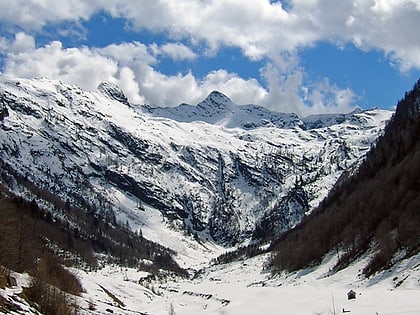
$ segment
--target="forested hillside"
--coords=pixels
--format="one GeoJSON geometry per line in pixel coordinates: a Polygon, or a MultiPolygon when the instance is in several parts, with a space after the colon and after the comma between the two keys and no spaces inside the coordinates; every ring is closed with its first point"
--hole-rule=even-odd
{"type": "MultiPolygon", "coordinates": [[[[0,278],[6,277],[8,285],[12,284],[8,274],[10,270],[29,273],[33,278],[25,292],[25,299],[37,303],[39,310],[44,314],[75,314],[77,306],[72,302],[68,294],[78,295],[83,292],[83,288],[76,276],[69,272],[63,265],[89,270],[100,268],[107,264],[116,264],[127,267],[131,266],[157,274],[163,269],[181,275],[186,274],[171,257],[172,251],[148,240],[115,221],[115,218],[104,218],[71,206],[45,191],[40,190],[26,182],[22,180],[21,185],[35,193],[37,199],[49,207],[40,206],[36,200],[29,201],[9,191],[4,185],[0,185],[0,267],[0,278]],[[53,206],[54,214],[47,209],[53,206]]],[[[0,311],[10,312],[17,306],[0,299],[0,311]]]]}
{"type": "Polygon", "coordinates": [[[297,270],[320,262],[324,255],[334,251],[339,257],[335,270],[341,269],[368,251],[372,251],[372,258],[363,271],[366,276],[387,268],[397,261],[419,252],[420,244],[420,104],[420,79],[398,104],[396,113],[386,127],[383,135],[378,138],[376,145],[370,152],[358,171],[352,176],[342,176],[328,196],[320,205],[294,229],[284,234],[273,243],[271,249],[276,253],[271,262],[275,270],[297,270]]]}

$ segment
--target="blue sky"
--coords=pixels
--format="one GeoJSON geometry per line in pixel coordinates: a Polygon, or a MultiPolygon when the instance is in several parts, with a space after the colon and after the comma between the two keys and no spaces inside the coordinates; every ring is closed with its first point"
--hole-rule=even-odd
{"type": "Polygon", "coordinates": [[[416,68],[406,72],[402,72],[388,61],[382,52],[375,50],[367,52],[358,49],[351,44],[342,49],[328,43],[323,42],[318,44],[313,48],[308,48],[301,52],[302,63],[309,77],[315,81],[325,77],[336,83],[339,87],[348,87],[356,93],[360,99],[356,101],[361,107],[366,108],[378,107],[391,108],[401,99],[405,91],[411,89],[415,81],[420,78],[420,73],[416,68]]]}
{"type": "Polygon", "coordinates": [[[41,76],[76,84],[87,90],[94,90],[101,81],[115,82],[125,91],[131,102],[153,104],[159,106],[175,106],[183,102],[196,104],[212,90],[218,89],[239,104],[255,103],[276,111],[293,112],[303,116],[311,114],[352,111],[355,107],[368,108],[377,107],[392,108],[420,76],[420,39],[416,32],[420,27],[420,0],[351,0],[340,2],[328,0],[292,0],[285,2],[262,0],[228,0],[224,1],[162,0],[153,1],[139,0],[101,1],[63,0],[58,5],[56,1],[21,0],[10,3],[0,2],[0,71],[4,74],[27,78],[41,76]]]}

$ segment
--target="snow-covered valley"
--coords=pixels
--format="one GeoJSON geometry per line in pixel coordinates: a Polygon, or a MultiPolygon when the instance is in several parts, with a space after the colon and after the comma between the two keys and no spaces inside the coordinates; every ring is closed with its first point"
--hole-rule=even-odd
{"type": "MultiPolygon", "coordinates": [[[[330,255],[319,267],[290,274],[272,275],[263,268],[268,256],[261,256],[246,260],[225,265],[207,266],[190,279],[170,277],[165,279],[147,279],[147,273],[133,269],[116,266],[107,266],[95,272],[87,272],[74,269],[86,291],[74,301],[79,304],[79,314],[155,314],[159,315],[176,314],[293,314],[301,315],[312,314],[341,314],[345,313],[365,315],[372,314],[389,315],[394,314],[415,315],[420,314],[420,256],[418,255],[368,280],[359,275],[367,259],[362,259],[339,273],[329,275],[329,268],[333,265],[335,258],[330,255]],[[350,290],[356,291],[356,298],[349,301],[347,295],[350,290]]],[[[10,296],[21,291],[20,287],[0,289],[2,296],[10,296]]],[[[27,281],[27,276],[17,276],[24,285],[27,281]]],[[[28,308],[28,313],[31,313],[27,304],[21,301],[22,308],[28,308]]]]}
{"type": "MultiPolygon", "coordinates": [[[[167,235],[167,245],[182,251],[178,258],[186,267],[189,263],[189,277],[168,276],[159,278],[137,269],[114,265],[107,265],[95,271],[89,271],[72,268],[72,272],[79,278],[85,291],[80,297],[74,298],[79,314],[154,314],[158,315],[175,314],[303,314],[372,314],[389,315],[394,314],[415,315],[420,314],[420,254],[403,261],[389,269],[367,279],[360,273],[370,258],[365,256],[343,270],[336,273],[330,272],[337,259],[335,254],[328,255],[319,266],[292,273],[272,274],[266,267],[270,253],[226,264],[210,264],[208,259],[226,250],[219,246],[209,243],[200,245],[173,232],[167,235]],[[348,300],[347,293],[351,290],[356,291],[356,299],[348,300]]],[[[25,311],[7,312],[7,314],[38,314],[24,300],[20,300],[15,296],[22,291],[21,285],[26,286],[28,282],[28,276],[14,273],[19,285],[11,288],[0,289],[0,294],[13,299],[25,311]]]]}
{"type": "Polygon", "coordinates": [[[396,266],[391,270],[382,273],[371,279],[365,279],[359,275],[365,261],[360,261],[339,273],[328,276],[329,269],[332,265],[334,257],[330,257],[320,266],[311,270],[304,270],[299,273],[272,276],[269,272],[262,270],[267,257],[262,256],[240,262],[209,267],[200,272],[192,279],[169,279],[153,281],[139,285],[138,280],[144,275],[134,270],[108,267],[96,273],[79,273],[87,292],[84,299],[95,301],[97,314],[104,314],[108,308],[118,314],[258,314],[340,314],[344,313],[359,314],[420,314],[419,294],[420,280],[420,257],[417,256],[396,266]],[[98,285],[108,288],[124,305],[118,305],[98,285]],[[348,300],[347,293],[353,289],[357,295],[355,300],[348,300]]]}
{"type": "Polygon", "coordinates": [[[87,314],[105,314],[112,311],[116,314],[233,314],[296,314],[300,315],[313,314],[341,314],[345,313],[365,315],[372,314],[389,315],[394,314],[415,315],[420,314],[420,258],[419,254],[367,279],[361,272],[371,257],[367,254],[345,269],[338,272],[331,272],[337,260],[336,253],[327,255],[319,266],[314,267],[291,273],[272,274],[267,266],[271,254],[266,254],[225,264],[211,264],[208,260],[226,250],[214,244],[207,243],[200,245],[173,233],[170,238],[174,244],[166,243],[172,248],[183,249],[177,258],[184,267],[189,267],[190,276],[186,278],[174,277],[160,278],[148,277],[148,274],[134,269],[117,266],[108,266],[95,272],[76,271],[86,291],[80,302],[84,307],[87,314]],[[351,290],[356,291],[356,299],[348,300],[347,293],[351,290]],[[101,288],[105,288],[122,303],[117,302],[101,288]],[[91,301],[95,306],[95,310],[88,311],[91,301]]]}

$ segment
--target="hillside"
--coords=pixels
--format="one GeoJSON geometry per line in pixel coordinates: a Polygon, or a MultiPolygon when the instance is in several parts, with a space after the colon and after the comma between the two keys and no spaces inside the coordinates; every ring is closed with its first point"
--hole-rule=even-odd
{"type": "Polygon", "coordinates": [[[272,266],[278,270],[298,270],[313,264],[318,264],[327,253],[335,252],[338,257],[337,264],[333,267],[335,271],[346,267],[364,254],[371,252],[373,258],[364,266],[363,273],[369,276],[381,270],[390,268],[395,263],[418,253],[420,248],[420,87],[419,80],[399,103],[395,114],[386,127],[383,135],[379,137],[374,148],[370,151],[358,170],[353,176],[341,178],[322,203],[293,230],[283,235],[273,243],[272,249],[276,254],[272,261],[272,266]]]}

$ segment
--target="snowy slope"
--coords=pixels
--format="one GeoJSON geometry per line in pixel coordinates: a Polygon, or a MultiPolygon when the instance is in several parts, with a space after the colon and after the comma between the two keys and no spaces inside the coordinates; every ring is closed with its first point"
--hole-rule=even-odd
{"type": "Polygon", "coordinates": [[[329,275],[329,269],[335,264],[335,256],[328,256],[320,266],[314,269],[303,270],[298,273],[273,276],[262,268],[268,256],[262,256],[226,265],[214,266],[201,270],[196,276],[190,279],[171,278],[147,280],[147,274],[131,269],[109,266],[99,271],[93,272],[76,271],[79,276],[86,291],[78,301],[86,314],[104,314],[111,311],[117,314],[269,314],[339,314],[348,313],[361,315],[376,314],[388,315],[393,314],[420,314],[419,296],[420,292],[420,256],[417,255],[370,279],[361,278],[358,271],[366,264],[366,257],[334,275],[329,275]],[[347,293],[353,289],[356,293],[356,300],[347,300],[347,293]],[[121,303],[117,303],[102,288],[113,294],[121,303]],[[89,302],[94,305],[95,311],[88,311],[89,302]]]}
{"type": "MultiPolygon", "coordinates": [[[[140,314],[154,314],[158,315],[173,314],[299,314],[341,314],[346,313],[362,315],[376,314],[387,315],[395,314],[414,315],[420,314],[420,256],[416,255],[369,279],[362,278],[359,272],[365,265],[369,257],[364,257],[338,273],[330,274],[330,269],[336,262],[337,256],[328,255],[320,266],[295,273],[286,273],[275,276],[264,270],[264,265],[268,257],[264,255],[245,260],[224,265],[209,266],[190,278],[175,278],[147,279],[147,273],[133,269],[111,266],[92,272],[73,270],[79,277],[85,290],[81,296],[75,299],[82,314],[105,314],[109,313],[129,315],[140,314]],[[356,291],[356,300],[347,300],[347,294],[351,290],[356,291]]],[[[12,273],[17,280],[17,286],[0,289],[0,295],[20,307],[22,311],[8,312],[6,314],[38,314],[35,309],[17,295],[28,282],[28,276],[12,273]]]]}
{"type": "Polygon", "coordinates": [[[358,261],[345,270],[330,276],[328,272],[335,262],[335,257],[330,256],[316,269],[306,270],[293,274],[285,274],[273,277],[268,271],[264,271],[263,267],[266,257],[262,256],[240,262],[232,263],[228,265],[216,266],[204,270],[193,280],[177,280],[153,284],[162,291],[162,296],[166,297],[166,309],[159,310],[153,310],[152,314],[165,314],[171,303],[176,314],[314,314],[342,314],[344,310],[356,314],[420,314],[420,303],[418,305],[420,273],[420,257],[418,256],[404,262],[390,270],[382,273],[371,279],[365,279],[358,276],[358,271],[366,261],[358,261]],[[347,294],[351,289],[357,292],[356,300],[347,300],[347,294]]]}
{"type": "MultiPolygon", "coordinates": [[[[208,98],[196,106],[181,105],[172,109],[153,109],[129,104],[118,87],[105,83],[100,85],[97,92],[86,92],[75,86],[47,79],[26,80],[0,76],[0,158],[10,176],[22,176],[41,188],[46,189],[73,203],[90,207],[92,211],[112,210],[122,222],[128,222],[132,228],[144,230],[144,235],[163,243],[172,237],[167,231],[176,232],[181,240],[187,234],[203,240],[229,246],[276,234],[293,226],[323,198],[341,174],[361,161],[393,112],[381,110],[356,112],[333,119],[329,116],[304,119],[288,114],[273,113],[257,106],[237,106],[219,92],[212,92],[208,98]]],[[[187,247],[197,242],[190,238],[187,247]]]]}

